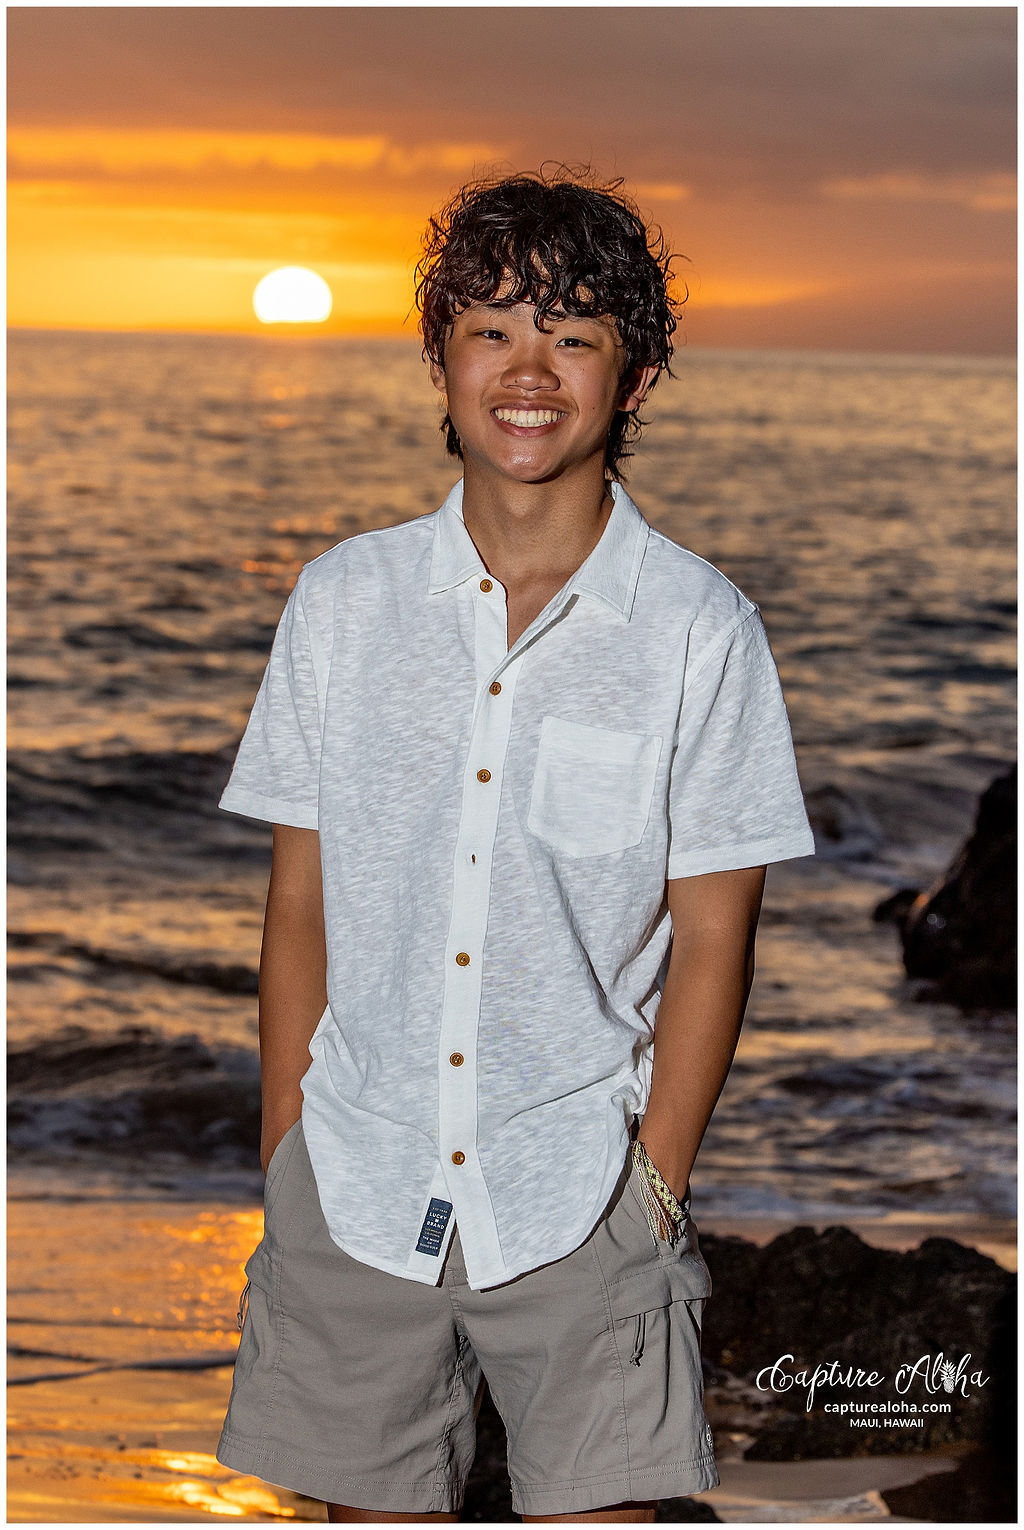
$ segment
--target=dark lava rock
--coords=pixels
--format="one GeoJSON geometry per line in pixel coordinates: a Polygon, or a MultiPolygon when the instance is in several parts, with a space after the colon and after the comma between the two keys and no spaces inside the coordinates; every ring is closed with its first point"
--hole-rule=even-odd
{"type": "Polygon", "coordinates": [[[655,1522],[721,1522],[719,1518],[709,1503],[688,1497],[661,1500],[655,1515],[655,1522]]]}
{"type": "Polygon", "coordinates": [[[714,1278],[714,1292],[705,1314],[703,1349],[709,1368],[723,1368],[750,1382],[784,1355],[787,1374],[833,1365],[885,1377],[881,1386],[819,1384],[809,1413],[805,1388],[764,1392],[778,1407],[746,1454],[749,1459],[787,1460],[923,1450],[949,1443],[989,1443],[1015,1387],[1013,1329],[1015,1279],[990,1259],[947,1238],[929,1238],[913,1251],[897,1252],[871,1247],[849,1230],[838,1226],[819,1233],[797,1226],[762,1249],[739,1238],[702,1237],[702,1248],[714,1278]],[[884,1413],[874,1427],[852,1427],[848,1416],[825,1410],[827,1404],[901,1402],[950,1404],[950,1411],[918,1413],[919,1425],[895,1428],[884,1413]],[[938,1368],[946,1360],[955,1370],[966,1356],[966,1375],[980,1371],[989,1379],[981,1384],[965,1379],[948,1393],[938,1368]],[[916,1366],[926,1356],[933,1391],[921,1376],[898,1392],[894,1380],[901,1366],[916,1366]]]}
{"type": "Polygon", "coordinates": [[[1016,820],[1017,778],[1015,766],[992,782],[980,799],[974,830],[942,877],[932,887],[916,894],[908,888],[885,900],[875,911],[875,918],[892,918],[900,928],[905,969],[909,976],[929,980],[928,997],[953,1003],[965,1009],[1014,1008],[1016,1000],[1016,820]]]}
{"type": "Polygon", "coordinates": [[[903,887],[884,899],[875,906],[872,913],[873,922],[880,923],[888,922],[895,923],[901,930],[911,909],[920,894],[920,889],[916,887],[903,887]]]}

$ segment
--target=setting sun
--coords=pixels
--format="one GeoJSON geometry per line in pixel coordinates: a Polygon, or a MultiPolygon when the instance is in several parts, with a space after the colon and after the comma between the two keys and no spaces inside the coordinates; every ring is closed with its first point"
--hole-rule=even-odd
{"type": "Polygon", "coordinates": [[[264,323],[318,323],[327,320],[332,308],[332,294],[328,283],[315,272],[303,267],[283,267],[268,273],[257,285],[253,294],[253,306],[258,319],[264,323]]]}

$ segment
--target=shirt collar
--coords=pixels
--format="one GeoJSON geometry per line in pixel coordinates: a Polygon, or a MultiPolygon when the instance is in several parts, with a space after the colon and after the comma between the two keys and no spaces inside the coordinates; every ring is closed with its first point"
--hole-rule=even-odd
{"type": "MultiPolygon", "coordinates": [[[[613,508],[597,545],[569,581],[565,594],[576,593],[600,599],[628,622],[632,612],[636,588],[650,530],[648,524],[621,484],[611,481],[613,508]]],[[[436,517],[428,586],[431,595],[451,588],[487,572],[464,522],[462,509],[464,480],[459,480],[453,487],[436,517]]]]}

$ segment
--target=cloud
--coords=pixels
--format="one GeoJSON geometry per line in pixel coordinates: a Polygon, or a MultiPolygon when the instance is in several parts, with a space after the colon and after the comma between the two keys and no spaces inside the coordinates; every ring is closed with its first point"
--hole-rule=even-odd
{"type": "Polygon", "coordinates": [[[825,280],[776,279],[752,277],[748,279],[695,280],[689,281],[691,305],[703,309],[767,309],[824,296],[839,289],[838,282],[825,280]]]}
{"type": "Polygon", "coordinates": [[[888,173],[856,177],[844,177],[824,182],[820,188],[823,195],[834,199],[945,203],[959,205],[980,211],[1013,211],[1016,207],[1016,178],[1008,173],[993,172],[975,175],[930,175],[907,173],[888,173]]]}
{"type": "Polygon", "coordinates": [[[904,171],[969,174],[1014,167],[1014,7],[724,6],[490,7],[278,6],[20,6],[9,7],[8,108],[11,126],[218,129],[246,134],[253,128],[301,135],[377,139],[421,152],[425,135],[446,145],[513,141],[521,167],[549,157],[591,159],[602,174],[624,173],[647,184],[691,184],[701,196],[737,188],[812,188],[824,179],[904,171]]]}
{"type": "Polygon", "coordinates": [[[385,135],[337,136],[317,133],[214,130],[141,129],[12,127],[7,137],[14,179],[26,179],[43,175],[116,177],[170,170],[195,173],[265,169],[295,173],[327,169],[341,169],[361,173],[385,171],[398,176],[411,176],[426,170],[467,171],[479,163],[500,157],[505,151],[488,142],[429,142],[408,147],[385,135]]]}

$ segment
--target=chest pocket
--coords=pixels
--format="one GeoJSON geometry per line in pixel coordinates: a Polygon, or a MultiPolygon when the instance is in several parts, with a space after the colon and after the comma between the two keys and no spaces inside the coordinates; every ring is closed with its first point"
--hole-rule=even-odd
{"type": "Polygon", "coordinates": [[[624,850],[641,842],[648,820],[662,744],[661,736],[616,731],[546,715],[542,722],[527,823],[529,830],[558,851],[574,856],[598,856],[624,850]]]}

